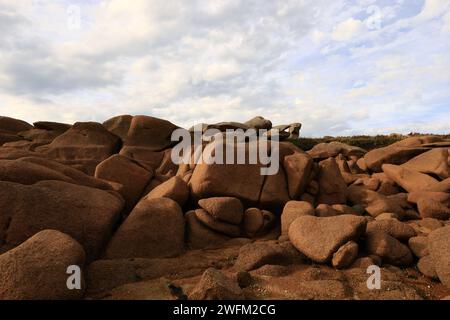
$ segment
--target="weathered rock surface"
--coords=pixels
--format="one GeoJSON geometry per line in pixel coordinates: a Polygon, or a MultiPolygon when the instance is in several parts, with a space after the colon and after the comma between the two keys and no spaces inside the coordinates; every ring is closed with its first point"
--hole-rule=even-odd
{"type": "Polygon", "coordinates": [[[411,252],[408,247],[393,237],[386,233],[382,232],[373,232],[366,235],[366,250],[368,253],[376,255],[381,257],[384,262],[394,265],[408,265],[412,263],[413,259],[411,252]]]}
{"type": "Polygon", "coordinates": [[[199,282],[189,295],[189,299],[194,300],[236,300],[243,299],[242,291],[237,282],[232,279],[219,270],[212,268],[205,271],[201,278],[199,282]]]}
{"type": "Polygon", "coordinates": [[[289,227],[289,238],[292,243],[297,249],[315,262],[324,263],[330,260],[333,254],[338,250],[340,246],[351,240],[356,241],[365,231],[367,221],[364,218],[352,215],[343,215],[334,217],[326,217],[302,216],[296,219],[289,227]]]}
{"type": "Polygon", "coordinates": [[[0,130],[6,132],[13,133],[17,133],[31,129],[33,127],[28,123],[26,122],[21,120],[3,116],[1,116],[0,119],[0,130]]]}
{"type": "Polygon", "coordinates": [[[432,218],[444,220],[450,218],[450,193],[440,192],[418,191],[420,192],[413,192],[408,195],[408,201],[416,204],[421,217],[424,218],[432,218]]]}
{"type": "Polygon", "coordinates": [[[301,216],[308,215],[314,216],[315,212],[314,208],[310,203],[303,201],[290,201],[286,203],[281,216],[281,230],[282,234],[288,234],[289,228],[292,222],[297,218],[301,216]]]}
{"type": "Polygon", "coordinates": [[[430,255],[428,255],[419,259],[417,266],[418,270],[424,275],[430,278],[435,279],[439,279],[438,275],[437,275],[435,267],[435,263],[433,259],[430,255]]]}
{"type": "Polygon", "coordinates": [[[365,164],[367,168],[375,172],[381,172],[381,168],[383,164],[389,164],[400,165],[417,156],[431,149],[422,146],[423,144],[433,142],[440,141],[440,139],[436,137],[412,137],[400,141],[385,147],[372,150],[364,155],[365,164]]]}
{"type": "Polygon", "coordinates": [[[203,209],[195,209],[195,213],[197,220],[204,224],[204,225],[213,230],[231,237],[239,237],[241,233],[240,226],[236,225],[225,222],[219,221],[221,220],[216,219],[203,209]]]}
{"type": "Polygon", "coordinates": [[[416,257],[421,258],[426,256],[429,255],[428,244],[428,238],[424,236],[417,236],[409,239],[408,244],[409,247],[416,257]]]}
{"type": "Polygon", "coordinates": [[[358,147],[352,146],[339,142],[332,142],[328,143],[321,143],[314,146],[308,153],[308,154],[315,159],[325,159],[336,156],[341,154],[347,157],[355,156],[359,158],[364,155],[367,151],[363,149],[358,147]]]}
{"type": "MultiPolygon", "coordinates": [[[[246,122],[224,122],[202,125],[200,130],[217,129],[213,141],[188,145],[181,155],[190,150],[197,153],[186,155],[186,163],[175,163],[171,152],[179,151],[170,137],[178,127],[166,120],[145,116],[124,115],[109,119],[102,124],[93,122],[70,124],[47,122],[28,123],[0,116],[0,290],[0,298],[28,299],[63,299],[80,298],[99,299],[441,299],[450,294],[448,252],[450,206],[449,141],[436,136],[414,136],[386,147],[368,151],[336,142],[317,145],[307,152],[297,148],[305,141],[297,140],[301,124],[275,126],[267,119],[256,117],[246,122]],[[269,165],[260,159],[249,160],[250,150],[257,151],[257,142],[242,138],[232,147],[234,160],[240,153],[245,155],[246,164],[213,164],[208,161],[220,156],[218,140],[228,129],[267,129],[258,139],[269,137],[272,154],[279,155],[271,165],[279,169],[271,175],[261,174],[269,165]],[[62,265],[69,263],[78,264],[84,272],[84,259],[88,264],[87,272],[82,274],[82,290],[66,290],[67,275],[62,265]],[[367,290],[367,267],[379,265],[382,272],[381,290],[367,290]],[[273,129],[280,129],[278,151],[273,129]],[[201,155],[206,162],[197,163],[201,155]]],[[[183,133],[195,135],[184,128],[183,133]]]]}
{"type": "Polygon", "coordinates": [[[386,176],[394,181],[404,189],[409,192],[412,192],[422,190],[426,190],[432,188],[438,184],[438,181],[430,176],[422,173],[411,170],[405,167],[386,164],[381,167],[386,176]]]}
{"type": "Polygon", "coordinates": [[[243,206],[240,200],[236,198],[230,197],[211,197],[213,198],[202,199],[198,201],[199,206],[206,210],[210,215],[216,219],[233,224],[238,224],[242,221],[243,215],[243,206]]]}
{"type": "Polygon", "coordinates": [[[153,189],[147,194],[145,198],[149,199],[166,197],[171,199],[177,202],[181,207],[185,204],[189,197],[189,188],[186,182],[178,176],[175,176],[162,183],[153,189]]]}
{"type": "Polygon", "coordinates": [[[311,158],[306,154],[295,152],[294,154],[288,155],[284,158],[284,168],[286,172],[289,193],[290,199],[297,199],[304,193],[310,178],[313,166],[313,162],[311,158]]]}
{"type": "Polygon", "coordinates": [[[230,165],[216,164],[197,164],[190,180],[190,186],[192,194],[199,199],[212,197],[223,196],[235,197],[240,199],[251,205],[257,203],[259,199],[259,195],[264,183],[264,177],[260,173],[261,166],[257,165],[243,164],[234,164],[230,165]]]}
{"type": "Polygon", "coordinates": [[[169,257],[181,254],[184,250],[184,235],[185,225],[182,211],[179,205],[174,201],[168,198],[145,199],[144,197],[136,206],[126,219],[121,225],[112,238],[106,250],[106,257],[111,259],[124,258],[143,258],[169,257]]]}
{"type": "Polygon", "coordinates": [[[448,159],[449,155],[448,149],[444,148],[437,148],[426,152],[410,160],[401,166],[412,171],[428,174],[436,175],[442,179],[450,178],[450,171],[448,159]]]}
{"type": "Polygon", "coordinates": [[[243,217],[242,226],[244,234],[249,237],[252,237],[256,235],[263,230],[264,224],[264,217],[263,213],[260,209],[256,208],[248,208],[244,213],[243,217]]]}
{"type": "Polygon", "coordinates": [[[281,244],[264,241],[262,242],[257,242],[245,245],[240,249],[239,254],[235,263],[234,268],[237,270],[241,270],[248,271],[256,269],[268,264],[273,265],[288,265],[302,261],[302,255],[288,242],[281,244]]]}
{"type": "Polygon", "coordinates": [[[231,238],[223,234],[217,232],[209,228],[200,222],[197,218],[195,211],[190,211],[185,214],[186,220],[187,244],[189,248],[194,249],[200,249],[210,247],[214,247],[222,245],[231,238]]]}
{"type": "Polygon", "coordinates": [[[356,258],[358,254],[358,248],[359,248],[357,243],[353,241],[349,241],[338,249],[338,251],[333,254],[332,263],[334,267],[339,269],[344,268],[352,264],[356,258]]]}
{"type": "Polygon", "coordinates": [[[401,217],[405,215],[405,211],[403,207],[402,208],[402,203],[377,192],[358,186],[350,186],[348,189],[348,198],[350,202],[356,205],[362,205],[365,209],[371,216],[375,217],[382,213],[388,212],[395,213],[401,217]]]}
{"type": "Polygon", "coordinates": [[[434,268],[439,279],[444,285],[450,288],[450,226],[445,226],[447,227],[440,228],[434,231],[430,234],[428,238],[429,242],[428,246],[431,258],[433,260],[434,268]]]}
{"type": "Polygon", "coordinates": [[[43,230],[30,238],[17,247],[0,256],[0,300],[14,300],[18,299],[25,300],[70,299],[82,299],[85,288],[84,281],[80,282],[82,288],[69,290],[67,286],[68,276],[67,271],[69,266],[77,266],[83,269],[85,261],[85,254],[81,245],[71,237],[58,231],[52,230],[43,230]]]}
{"type": "Polygon", "coordinates": [[[320,203],[332,205],[335,204],[345,204],[347,197],[347,186],[341,174],[334,158],[330,158],[320,162],[320,171],[318,181],[320,190],[317,201],[320,203]]]}
{"type": "Polygon", "coordinates": [[[52,229],[60,231],[69,235],[79,242],[84,248],[89,259],[97,256],[108,240],[114,227],[117,222],[123,207],[123,201],[120,196],[101,190],[59,181],[42,181],[29,186],[0,181],[0,206],[2,210],[0,214],[0,249],[4,251],[18,245],[38,232],[47,229],[52,229]]]}
{"type": "Polygon", "coordinates": [[[70,165],[87,173],[93,175],[97,165],[101,162],[119,151],[120,143],[120,138],[109,132],[101,124],[93,122],[88,122],[84,123],[80,122],[74,124],[70,129],[53,140],[50,144],[36,148],[36,151],[42,153],[48,157],[64,164],[70,165]]]}
{"type": "Polygon", "coordinates": [[[118,183],[122,185],[122,187],[119,191],[126,201],[126,203],[128,208],[130,211],[140,198],[143,192],[153,175],[153,173],[143,168],[126,157],[119,155],[114,155],[99,164],[96,168],[95,177],[106,180],[118,183]]]}
{"type": "Polygon", "coordinates": [[[244,125],[248,126],[249,128],[262,129],[270,130],[272,127],[272,123],[271,121],[260,116],[257,116],[245,122],[244,125]]]}
{"type": "MultiPolygon", "coordinates": [[[[26,185],[31,185],[37,182],[45,180],[56,180],[76,184],[82,184],[90,186],[94,186],[96,180],[89,176],[84,175],[85,179],[81,181],[83,175],[80,171],[78,176],[71,176],[67,174],[71,168],[50,160],[42,159],[34,157],[27,157],[14,160],[0,160],[0,180],[18,183],[26,185]],[[61,168],[65,168],[62,170],[57,170],[61,168]]],[[[105,186],[108,184],[98,181],[98,186],[102,185],[105,186]]],[[[77,172],[77,170],[73,170],[73,172],[77,172]]]]}
{"type": "Polygon", "coordinates": [[[382,232],[386,233],[399,240],[407,240],[415,236],[416,234],[415,230],[412,227],[405,223],[401,222],[396,219],[387,219],[385,220],[372,221],[367,224],[366,232],[369,233],[378,232],[382,232]]]}

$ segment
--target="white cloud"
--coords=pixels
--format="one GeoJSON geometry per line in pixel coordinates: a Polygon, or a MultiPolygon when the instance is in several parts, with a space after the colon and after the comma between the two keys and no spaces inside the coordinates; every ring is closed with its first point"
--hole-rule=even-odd
{"type": "Polygon", "coordinates": [[[336,41],[348,41],[362,34],[366,31],[366,27],[362,21],[352,18],[350,18],[338,24],[333,31],[332,35],[332,39],[336,41]]]}
{"type": "Polygon", "coordinates": [[[446,33],[450,33],[450,11],[443,16],[443,23],[442,32],[446,33]]]}
{"type": "Polygon", "coordinates": [[[428,20],[438,17],[445,13],[450,4],[450,0],[425,0],[423,7],[419,15],[417,15],[416,19],[421,21],[428,20]]]}
{"type": "Polygon", "coordinates": [[[314,136],[371,132],[378,133],[387,130],[409,132],[409,127],[429,131],[450,131],[450,116],[449,105],[450,66],[448,62],[450,18],[442,9],[448,1],[427,1],[414,7],[409,1],[383,1],[369,0],[306,1],[214,0],[209,1],[153,0],[120,0],[77,2],[81,10],[81,29],[73,30],[67,28],[67,6],[73,2],[37,0],[10,1],[0,0],[0,29],[3,39],[0,45],[0,113],[33,121],[46,119],[66,122],[94,120],[101,121],[118,114],[147,114],[162,117],[187,128],[195,122],[240,121],[259,115],[269,118],[276,124],[302,122],[304,134],[314,136]],[[379,5],[383,19],[380,29],[367,29],[368,7],[379,5]]]}

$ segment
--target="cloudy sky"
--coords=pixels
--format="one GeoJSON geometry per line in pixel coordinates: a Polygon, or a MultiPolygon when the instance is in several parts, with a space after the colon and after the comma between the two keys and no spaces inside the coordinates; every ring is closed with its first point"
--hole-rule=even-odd
{"type": "Polygon", "coordinates": [[[200,122],[243,121],[257,115],[271,119],[274,124],[303,122],[302,134],[307,136],[367,134],[416,131],[437,133],[450,132],[450,0],[200,0],[124,0],[94,1],[0,0],[0,114],[20,118],[28,121],[49,120],[65,122],[86,121],[102,121],[119,114],[144,114],[164,118],[184,127],[200,122]]]}

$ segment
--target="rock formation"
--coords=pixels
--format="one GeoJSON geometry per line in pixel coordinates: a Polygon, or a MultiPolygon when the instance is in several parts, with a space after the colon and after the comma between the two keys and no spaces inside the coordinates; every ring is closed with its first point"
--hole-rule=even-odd
{"type": "MultiPolygon", "coordinates": [[[[122,115],[100,123],[92,122],[69,124],[37,122],[32,125],[17,119],[0,116],[0,299],[375,299],[440,299],[450,294],[450,142],[435,136],[412,137],[382,148],[368,151],[338,142],[322,143],[305,152],[291,142],[299,137],[300,124],[273,126],[271,121],[256,117],[244,123],[228,122],[202,125],[202,132],[215,128],[222,134],[229,129],[265,129],[273,144],[274,129],[280,129],[278,169],[274,175],[262,175],[260,169],[268,165],[261,162],[228,164],[196,162],[214,142],[204,142],[184,165],[172,162],[171,153],[176,144],[170,137],[179,126],[155,117],[122,115]],[[382,285],[380,290],[369,290],[366,285],[367,269],[371,264],[381,267],[382,285]],[[74,265],[82,270],[80,289],[68,289],[66,268],[74,265]]],[[[248,155],[256,142],[243,140],[238,142],[248,155]]]]}

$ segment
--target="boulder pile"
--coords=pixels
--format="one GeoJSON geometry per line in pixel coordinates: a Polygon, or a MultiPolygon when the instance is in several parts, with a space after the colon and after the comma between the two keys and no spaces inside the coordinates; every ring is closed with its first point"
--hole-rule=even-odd
{"type": "MultiPolygon", "coordinates": [[[[228,122],[202,125],[202,130],[216,129],[222,132],[231,129],[281,129],[277,173],[272,175],[261,175],[262,163],[196,163],[194,154],[189,163],[177,164],[172,161],[172,133],[179,127],[168,121],[148,116],[122,115],[101,123],[91,122],[68,124],[45,122],[29,123],[0,116],[0,299],[371,299],[442,299],[450,294],[450,141],[434,136],[414,136],[385,147],[368,151],[338,142],[322,143],[305,152],[292,143],[298,138],[301,124],[274,126],[269,121],[259,116],[244,123],[228,122]],[[380,267],[381,288],[374,290],[367,287],[368,271],[373,266],[380,267]],[[74,265],[80,269],[80,289],[68,285],[74,265]]],[[[240,141],[248,152],[253,141],[240,141]]],[[[204,151],[213,142],[203,142],[204,151]]]]}

